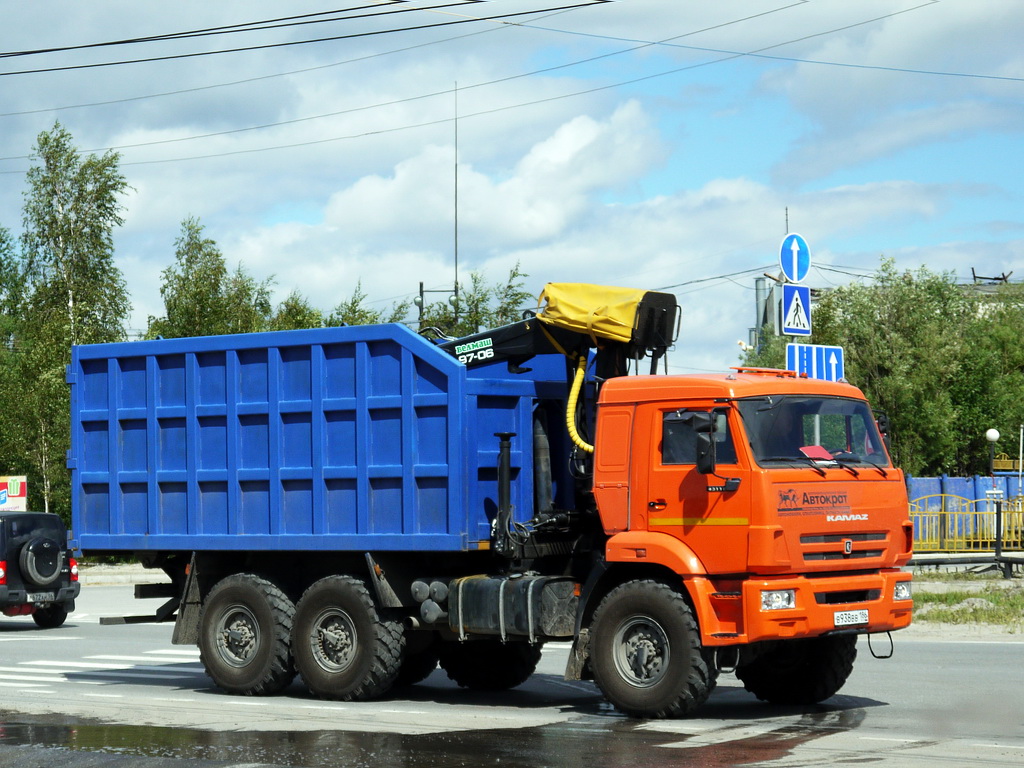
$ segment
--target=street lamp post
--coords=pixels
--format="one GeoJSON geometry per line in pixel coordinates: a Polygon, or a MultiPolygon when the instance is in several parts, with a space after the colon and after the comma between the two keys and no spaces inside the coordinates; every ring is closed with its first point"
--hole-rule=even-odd
{"type": "Polygon", "coordinates": [[[986,431],[985,436],[986,439],[989,443],[989,463],[990,475],[992,479],[993,490],[995,486],[994,470],[995,448],[995,444],[1000,438],[1000,433],[997,429],[991,428],[986,431]]]}
{"type": "MultiPolygon", "coordinates": [[[[990,494],[990,508],[994,503],[995,511],[995,533],[994,552],[997,565],[1002,559],[1003,529],[1002,520],[1002,492],[997,490],[995,486],[994,464],[995,456],[995,444],[1000,438],[1000,432],[992,427],[986,431],[985,436],[990,448],[990,473],[992,480],[992,490],[990,494]]],[[[1007,577],[1011,567],[1003,563],[1004,573],[1007,577]]]]}
{"type": "Polygon", "coordinates": [[[458,303],[459,287],[457,281],[454,286],[454,292],[447,289],[425,289],[422,280],[419,284],[419,293],[413,300],[414,305],[418,308],[418,330],[422,332],[424,310],[426,305],[425,300],[425,294],[430,293],[449,293],[448,303],[452,306],[454,310],[456,324],[458,321],[458,303]]]}

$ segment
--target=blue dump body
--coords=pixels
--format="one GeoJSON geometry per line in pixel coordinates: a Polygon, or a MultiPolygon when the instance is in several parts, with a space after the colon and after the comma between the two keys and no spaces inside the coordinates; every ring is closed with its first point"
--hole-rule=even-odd
{"type": "MultiPolygon", "coordinates": [[[[71,389],[71,448],[67,459],[72,478],[74,532],[82,551],[325,551],[329,550],[464,551],[487,547],[497,502],[498,432],[513,432],[511,500],[516,521],[527,520],[533,509],[532,414],[535,397],[564,393],[565,383],[541,375],[511,376],[502,365],[472,372],[436,346],[400,324],[78,346],[74,348],[68,378],[71,389]]],[[[564,362],[551,360],[547,368],[564,371],[564,362]]]]}

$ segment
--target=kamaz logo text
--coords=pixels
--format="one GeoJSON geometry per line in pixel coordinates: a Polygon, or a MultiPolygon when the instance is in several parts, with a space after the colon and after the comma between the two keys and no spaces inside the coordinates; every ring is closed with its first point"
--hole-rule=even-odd
{"type": "Polygon", "coordinates": [[[869,517],[867,514],[836,514],[832,515],[826,515],[826,522],[840,522],[863,521],[868,521],[869,517]]]}

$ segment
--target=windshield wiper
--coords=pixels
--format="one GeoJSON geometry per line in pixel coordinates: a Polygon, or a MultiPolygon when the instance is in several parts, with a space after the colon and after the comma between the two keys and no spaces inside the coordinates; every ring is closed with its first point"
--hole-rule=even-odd
{"type": "Polygon", "coordinates": [[[870,465],[876,469],[881,473],[883,477],[887,477],[888,473],[886,469],[881,465],[866,458],[862,458],[861,461],[870,465]]]}
{"type": "Polygon", "coordinates": [[[884,467],[869,459],[852,453],[841,452],[832,458],[838,464],[843,467],[850,470],[856,477],[859,473],[854,468],[847,463],[852,459],[858,463],[862,463],[867,464],[873,467],[881,473],[883,477],[887,477],[888,473],[884,467]]]}
{"type": "Polygon", "coordinates": [[[773,456],[759,459],[760,462],[785,462],[792,463],[797,462],[806,464],[817,471],[821,476],[826,476],[826,472],[811,458],[802,456],[773,456]]]}
{"type": "Polygon", "coordinates": [[[850,458],[860,462],[860,457],[852,453],[841,451],[832,455],[831,461],[850,472],[856,477],[860,474],[850,462],[850,458]]]}

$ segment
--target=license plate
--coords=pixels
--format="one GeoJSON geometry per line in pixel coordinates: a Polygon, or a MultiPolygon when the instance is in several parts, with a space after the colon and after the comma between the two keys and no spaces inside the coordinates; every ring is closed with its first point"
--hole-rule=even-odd
{"type": "Polygon", "coordinates": [[[42,602],[51,602],[55,600],[55,593],[51,592],[41,592],[37,593],[28,593],[27,598],[29,602],[37,603],[42,602]]]}
{"type": "Polygon", "coordinates": [[[834,612],[834,623],[835,627],[864,625],[868,624],[869,618],[868,610],[864,609],[863,610],[841,611],[834,612]]]}

